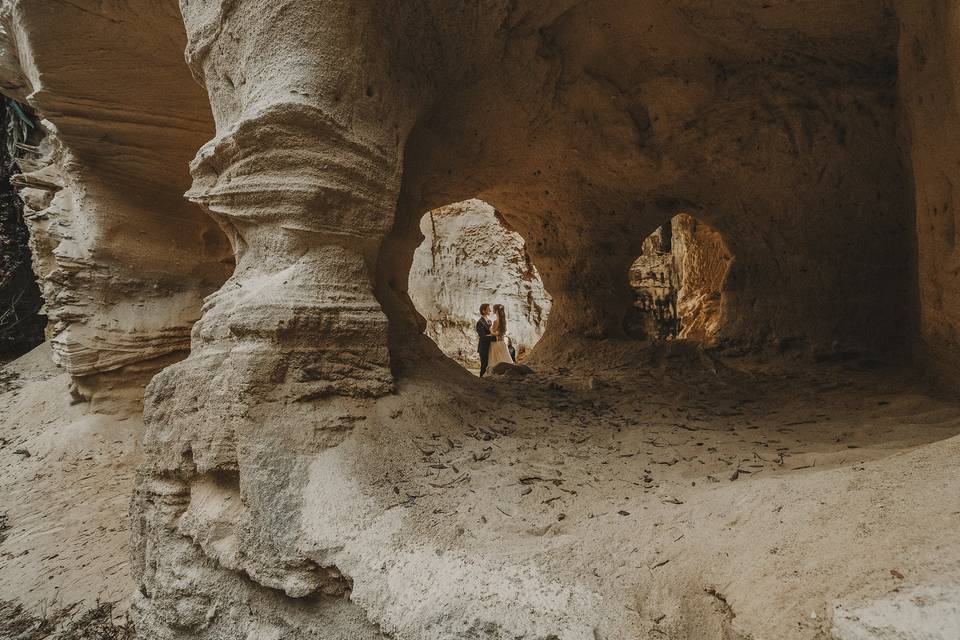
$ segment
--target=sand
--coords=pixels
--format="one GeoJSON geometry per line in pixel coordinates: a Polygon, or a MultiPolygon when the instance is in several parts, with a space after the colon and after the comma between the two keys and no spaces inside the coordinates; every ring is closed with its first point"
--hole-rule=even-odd
{"type": "Polygon", "coordinates": [[[87,404],[70,404],[69,377],[51,364],[49,345],[44,345],[0,369],[0,514],[5,516],[6,528],[0,550],[0,600],[16,601],[32,614],[46,614],[78,605],[85,610],[98,602],[123,604],[135,588],[129,574],[128,540],[129,536],[128,511],[135,467],[140,460],[142,425],[139,405],[110,406],[111,414],[91,413],[87,404]]]}
{"type": "MultiPolygon", "coordinates": [[[[863,358],[815,364],[779,358],[774,365],[743,359],[717,360],[688,344],[642,349],[607,346],[607,370],[580,374],[579,355],[538,367],[529,377],[476,379],[425,370],[410,372],[396,395],[379,401],[371,418],[313,464],[311,482],[327,477],[356,482],[338,495],[338,509],[310,509],[325,494],[306,487],[304,512],[311,521],[306,548],[333,525],[346,541],[332,560],[354,580],[352,600],[395,637],[443,637],[448,624],[497,614],[503,632],[565,629],[559,637],[639,637],[870,638],[946,637],[960,628],[960,544],[960,479],[955,462],[960,451],[960,405],[932,394],[911,372],[863,358]],[[388,518],[404,522],[403,534],[386,548],[377,533],[388,518]],[[348,517],[361,502],[374,519],[348,517]],[[501,598],[504,584],[517,591],[512,599],[501,598]],[[862,635],[868,627],[893,635],[862,635]]],[[[135,405],[106,415],[69,401],[67,378],[48,363],[46,346],[4,367],[0,404],[0,512],[6,515],[5,541],[0,546],[0,600],[16,601],[35,613],[66,608],[89,609],[99,601],[123,603],[135,588],[128,574],[128,508],[142,427],[135,405]]]]}

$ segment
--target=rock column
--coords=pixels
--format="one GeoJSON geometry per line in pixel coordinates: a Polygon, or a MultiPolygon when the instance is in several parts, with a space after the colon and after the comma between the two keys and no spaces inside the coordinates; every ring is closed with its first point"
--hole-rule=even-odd
{"type": "Polygon", "coordinates": [[[258,617],[236,603],[262,603],[264,598],[301,598],[319,593],[342,594],[350,585],[333,567],[320,567],[305,555],[299,515],[304,469],[311,457],[338,443],[370,412],[369,403],[393,389],[385,314],[373,292],[373,275],[382,240],[393,224],[400,183],[403,140],[407,129],[378,20],[388,19],[371,3],[237,0],[230,2],[194,1],[180,3],[188,35],[187,62],[209,92],[217,135],[200,150],[191,167],[194,182],[186,197],[205,208],[230,238],[238,264],[232,277],[206,301],[201,319],[194,325],[190,357],[158,374],[147,388],[145,408],[147,468],[137,499],[139,569],[138,626],[157,631],[187,605],[199,613],[191,618],[192,633],[214,624],[225,637],[242,637],[258,617]],[[188,572],[198,575],[189,604],[178,604],[175,576],[188,572]],[[210,602],[222,602],[232,612],[212,622],[201,615],[210,602]],[[168,550],[184,535],[199,545],[188,555],[168,550]],[[211,503],[241,505],[210,520],[211,503]],[[238,591],[237,575],[231,569],[250,577],[249,589],[238,591]]]}
{"type": "Polygon", "coordinates": [[[400,180],[401,148],[397,100],[390,94],[386,55],[365,45],[377,41],[375,16],[349,3],[273,1],[268,7],[255,1],[182,3],[189,40],[187,61],[208,90],[216,123],[216,137],[201,149],[192,165],[194,184],[186,196],[206,208],[231,238],[238,262],[233,277],[206,302],[202,319],[194,326],[190,359],[156,377],[148,394],[148,418],[153,415],[157,441],[179,440],[175,454],[190,449],[197,464],[219,467],[226,461],[193,440],[210,421],[196,418],[195,409],[217,420],[263,404],[320,401],[334,396],[375,397],[391,390],[386,317],[373,294],[372,269],[382,239],[392,224],[400,180]]]}

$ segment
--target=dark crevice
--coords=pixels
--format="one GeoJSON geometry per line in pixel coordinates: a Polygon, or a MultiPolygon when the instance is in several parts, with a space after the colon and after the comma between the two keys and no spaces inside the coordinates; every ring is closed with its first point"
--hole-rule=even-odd
{"type": "Polygon", "coordinates": [[[17,161],[17,151],[20,145],[27,143],[30,134],[37,129],[26,108],[6,98],[0,113],[0,223],[0,361],[16,358],[43,342],[47,318],[41,311],[43,306],[42,295],[32,267],[32,256],[29,246],[29,232],[23,214],[23,205],[11,183],[11,177],[19,172],[17,161]]]}

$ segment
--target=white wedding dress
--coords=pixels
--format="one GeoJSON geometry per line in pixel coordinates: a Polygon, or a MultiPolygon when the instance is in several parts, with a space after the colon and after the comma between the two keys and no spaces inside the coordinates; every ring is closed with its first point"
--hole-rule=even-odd
{"type": "Polygon", "coordinates": [[[497,336],[497,340],[490,343],[488,359],[488,370],[492,370],[499,363],[505,362],[513,364],[505,337],[499,334],[499,322],[495,320],[491,328],[491,333],[497,336]]]}

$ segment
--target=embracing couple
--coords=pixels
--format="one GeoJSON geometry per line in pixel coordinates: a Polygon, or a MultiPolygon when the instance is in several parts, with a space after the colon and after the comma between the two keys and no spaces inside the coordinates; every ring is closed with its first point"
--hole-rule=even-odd
{"type": "Polygon", "coordinates": [[[480,378],[484,375],[488,368],[492,368],[501,363],[505,362],[513,364],[515,360],[514,352],[506,335],[507,331],[507,323],[505,311],[503,305],[497,304],[492,306],[493,314],[491,314],[491,304],[485,303],[480,306],[480,317],[475,325],[478,336],[478,353],[481,361],[480,378]]]}

